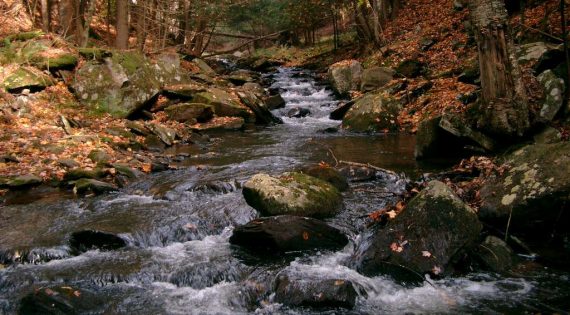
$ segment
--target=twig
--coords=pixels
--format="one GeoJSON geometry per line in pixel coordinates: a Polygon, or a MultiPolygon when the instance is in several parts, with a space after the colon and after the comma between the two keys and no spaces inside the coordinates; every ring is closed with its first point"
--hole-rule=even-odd
{"type": "Polygon", "coordinates": [[[505,232],[505,242],[509,241],[508,240],[508,234],[511,222],[513,209],[511,208],[509,215],[509,216],[505,232]]]}
{"type": "Polygon", "coordinates": [[[383,172],[387,173],[397,176],[399,175],[393,171],[382,168],[372,165],[369,163],[362,163],[347,161],[339,160],[341,161],[337,161],[341,164],[345,164],[353,166],[364,167],[372,168],[372,169],[383,172]]]}
{"type": "Polygon", "coordinates": [[[332,157],[335,161],[335,167],[337,167],[339,163],[339,162],[334,153],[332,149],[329,148],[328,150],[332,156],[332,157]]]}
{"type": "Polygon", "coordinates": [[[520,26],[524,27],[528,29],[539,33],[552,39],[562,42],[564,42],[564,40],[562,39],[545,32],[535,28],[519,23],[516,23],[520,26]]]}

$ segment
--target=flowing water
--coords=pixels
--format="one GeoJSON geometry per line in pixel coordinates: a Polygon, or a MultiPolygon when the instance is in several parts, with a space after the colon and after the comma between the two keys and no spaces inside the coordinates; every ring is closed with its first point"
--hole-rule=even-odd
{"type": "Polygon", "coordinates": [[[230,245],[228,241],[234,226],[244,224],[257,217],[257,212],[246,204],[241,193],[241,184],[254,174],[261,172],[276,174],[324,161],[334,163],[331,152],[339,159],[372,164],[401,172],[412,178],[423,172],[413,158],[414,137],[406,135],[357,135],[340,132],[332,134],[328,128],[339,126],[339,122],[329,120],[328,115],[337,103],[329,90],[301,70],[284,68],[271,75],[274,88],[279,88],[287,103],[287,107],[274,112],[283,118],[285,124],[236,132],[210,135],[210,148],[207,152],[197,147],[178,147],[168,151],[179,163],[179,170],[150,175],[115,194],[82,199],[49,197],[32,203],[7,205],[0,209],[0,259],[5,266],[0,272],[0,313],[15,314],[23,297],[42,288],[68,288],[79,294],[83,302],[74,306],[77,313],[102,314],[365,314],[454,313],[554,312],[553,306],[569,309],[567,299],[570,289],[568,274],[541,268],[532,269],[522,277],[506,278],[491,274],[472,274],[466,277],[431,281],[416,287],[403,286],[385,277],[364,277],[345,265],[365,228],[366,214],[394,201],[393,193],[403,190],[405,183],[401,178],[388,177],[369,182],[354,182],[344,195],[345,209],[327,222],[345,232],[352,241],[339,252],[320,251],[268,260],[250,255],[230,245]],[[358,302],[354,310],[318,310],[286,307],[273,301],[274,279],[282,271],[303,279],[347,279],[360,286],[358,302]],[[107,252],[93,250],[74,257],[67,243],[71,233],[82,230],[98,230],[117,234],[129,244],[125,248],[107,252]],[[285,114],[293,107],[308,108],[312,115],[302,118],[288,118],[285,114]]]}

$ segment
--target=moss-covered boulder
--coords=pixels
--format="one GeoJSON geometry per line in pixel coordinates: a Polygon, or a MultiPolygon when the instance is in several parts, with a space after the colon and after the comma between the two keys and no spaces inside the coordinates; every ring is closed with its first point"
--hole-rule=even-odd
{"type": "Polygon", "coordinates": [[[308,167],[303,169],[302,172],[308,175],[325,181],[331,184],[336,187],[340,191],[346,191],[349,187],[348,183],[347,178],[334,168],[328,165],[315,165],[317,166],[308,167]]]}
{"type": "Polygon", "coordinates": [[[341,126],[345,129],[357,132],[376,132],[386,130],[394,131],[398,129],[397,119],[401,106],[399,102],[382,92],[370,93],[359,99],[349,110],[345,115],[341,126]]]}
{"type": "Polygon", "coordinates": [[[346,60],[334,64],[329,67],[328,72],[328,77],[333,89],[337,94],[345,96],[349,94],[350,91],[355,91],[360,89],[361,82],[363,69],[361,63],[355,60],[346,60]]]}
{"type": "Polygon", "coordinates": [[[127,117],[135,113],[157,96],[163,86],[173,84],[182,84],[187,78],[180,72],[174,57],[161,59],[154,63],[142,55],[134,52],[113,52],[111,57],[104,58],[103,61],[95,60],[89,61],[82,65],[75,73],[71,87],[80,102],[98,111],[108,112],[114,116],[122,118],[127,117]]]}
{"type": "Polygon", "coordinates": [[[165,110],[170,120],[174,120],[180,122],[185,122],[194,123],[198,122],[202,123],[207,121],[213,118],[214,112],[213,106],[204,104],[196,103],[182,103],[167,107],[165,110]]]}
{"type": "Polygon", "coordinates": [[[273,177],[266,174],[257,174],[244,184],[243,190],[243,194],[247,203],[254,208],[267,216],[282,215],[290,215],[321,218],[329,217],[334,215],[342,208],[342,196],[338,190],[332,185],[324,181],[302,173],[294,172],[285,173],[278,177],[273,177]]]}
{"type": "Polygon", "coordinates": [[[263,101],[252,92],[244,91],[238,91],[237,93],[242,103],[248,107],[255,115],[255,122],[258,124],[280,124],[284,122],[281,119],[273,115],[273,114],[267,107],[263,101]]]}
{"type": "Polygon", "coordinates": [[[115,191],[118,189],[111,184],[94,179],[82,178],[75,182],[74,192],[78,194],[90,193],[99,194],[115,191]]]}
{"type": "Polygon", "coordinates": [[[255,122],[255,114],[245,106],[241,104],[239,99],[237,96],[233,95],[226,91],[218,88],[210,88],[208,91],[195,94],[192,100],[193,102],[213,105],[216,116],[238,117],[242,117],[248,122],[255,122]]]}
{"type": "Polygon", "coordinates": [[[37,176],[32,174],[27,174],[29,175],[21,175],[7,181],[4,186],[9,188],[12,189],[26,189],[39,185],[43,182],[41,178],[37,176]]]}
{"type": "Polygon", "coordinates": [[[432,180],[424,190],[408,203],[405,209],[382,229],[375,230],[362,240],[353,257],[353,262],[358,271],[367,275],[373,275],[384,274],[398,276],[391,273],[400,271],[402,266],[422,275],[427,273],[436,276],[450,274],[453,270],[453,260],[465,249],[475,244],[478,239],[482,226],[477,217],[476,212],[458,198],[444,183],[432,180]]]}
{"type": "Polygon", "coordinates": [[[54,84],[54,80],[50,76],[45,74],[41,71],[33,67],[25,66],[10,65],[8,66],[0,66],[0,72],[3,72],[0,76],[2,79],[1,86],[9,92],[18,93],[25,89],[29,89],[32,91],[39,91],[45,89],[45,88],[54,84]]]}
{"type": "Polygon", "coordinates": [[[14,38],[5,41],[6,45],[0,49],[0,63],[7,63],[30,64],[42,70],[49,70],[72,69],[78,64],[78,55],[76,51],[70,44],[60,37],[54,36],[44,36],[40,33],[30,33],[38,36],[32,36],[28,37],[24,36],[19,41],[14,38]]]}
{"type": "Polygon", "coordinates": [[[567,222],[570,218],[568,210],[568,199],[570,195],[570,141],[551,144],[536,144],[526,146],[505,157],[504,165],[509,168],[503,174],[488,178],[480,193],[482,203],[479,213],[480,219],[494,225],[505,231],[508,225],[510,230],[537,237],[553,231],[569,230],[567,222]]]}

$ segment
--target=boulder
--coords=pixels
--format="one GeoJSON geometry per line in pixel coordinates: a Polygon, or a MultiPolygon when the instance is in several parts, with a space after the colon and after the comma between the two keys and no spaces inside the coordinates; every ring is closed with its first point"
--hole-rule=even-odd
{"type": "Polygon", "coordinates": [[[241,86],[249,82],[250,83],[256,81],[260,78],[258,73],[253,71],[243,70],[239,70],[231,73],[227,76],[226,75],[227,80],[236,85],[241,86]]]}
{"type": "Polygon", "coordinates": [[[342,103],[341,103],[329,114],[329,118],[332,120],[342,120],[346,114],[348,112],[358,99],[356,99],[348,102],[342,103]]]}
{"type": "Polygon", "coordinates": [[[539,114],[539,119],[544,122],[549,122],[553,120],[556,115],[562,107],[564,102],[565,84],[564,80],[557,77],[551,70],[547,70],[541,74],[536,78],[540,82],[544,89],[545,99],[542,107],[539,114]]]}
{"type": "Polygon", "coordinates": [[[444,183],[437,181],[431,181],[424,190],[409,202],[405,209],[382,229],[375,230],[359,244],[353,257],[353,263],[357,270],[366,275],[390,274],[394,267],[403,267],[421,275],[428,273],[435,276],[449,275],[453,270],[453,260],[464,250],[475,244],[478,239],[482,227],[474,210],[460,200],[444,183]]]}
{"type": "Polygon", "coordinates": [[[205,123],[200,123],[189,126],[194,131],[208,131],[231,130],[239,130],[243,128],[245,124],[245,120],[240,117],[215,117],[209,121],[205,123]]]}
{"type": "Polygon", "coordinates": [[[92,160],[95,163],[103,163],[103,164],[108,162],[111,160],[111,156],[106,152],[102,150],[93,150],[88,154],[88,158],[92,160]]]}
{"type": "Polygon", "coordinates": [[[281,61],[269,59],[262,57],[257,59],[251,64],[251,68],[256,71],[261,72],[267,72],[275,67],[279,66],[283,63],[281,61]]]}
{"type": "Polygon", "coordinates": [[[254,93],[250,92],[241,91],[237,93],[243,104],[245,104],[255,115],[255,122],[258,124],[280,124],[284,122],[281,119],[273,115],[269,109],[265,105],[254,93]]]}
{"type": "Polygon", "coordinates": [[[355,285],[349,279],[336,279],[326,275],[318,275],[322,277],[313,277],[302,274],[296,274],[285,271],[279,274],[275,282],[275,294],[274,301],[288,306],[301,307],[324,308],[328,309],[340,307],[350,309],[354,308],[358,295],[355,285]]]}
{"type": "Polygon", "coordinates": [[[422,62],[412,59],[408,59],[400,63],[395,70],[397,74],[406,78],[414,78],[424,74],[426,70],[426,65],[422,62]]]}
{"type": "Polygon", "coordinates": [[[361,82],[363,69],[361,63],[355,60],[346,60],[334,64],[329,67],[328,72],[328,77],[331,83],[333,90],[338,94],[343,96],[347,96],[351,90],[359,90],[361,82]]]}
{"type": "Polygon", "coordinates": [[[562,134],[556,129],[548,126],[536,134],[534,135],[533,139],[535,143],[542,144],[549,144],[561,142],[562,138],[562,134]]]}
{"type": "Polygon", "coordinates": [[[4,47],[3,52],[0,57],[0,63],[12,62],[18,64],[29,64],[40,69],[53,71],[65,69],[70,70],[74,68],[78,62],[78,56],[75,50],[63,39],[52,34],[49,36],[41,36],[42,34],[34,37],[24,37],[19,41],[15,41],[4,47]],[[3,60],[5,58],[8,60],[3,60]]]}
{"type": "Polygon", "coordinates": [[[155,135],[163,142],[168,146],[169,146],[173,145],[177,135],[176,131],[156,123],[148,123],[144,125],[155,135]]]}
{"type": "Polygon", "coordinates": [[[494,272],[504,272],[513,267],[515,260],[515,255],[512,249],[502,240],[494,236],[488,236],[483,243],[482,243],[474,250],[475,258],[484,269],[494,272]]]}
{"type": "Polygon", "coordinates": [[[263,97],[265,95],[265,91],[263,87],[258,83],[254,82],[247,82],[242,85],[242,89],[245,91],[253,93],[257,96],[259,97],[263,97]]]}
{"type": "Polygon", "coordinates": [[[9,92],[14,93],[19,93],[26,89],[33,91],[39,91],[45,89],[45,88],[54,84],[54,80],[48,75],[35,68],[27,66],[21,66],[11,65],[9,66],[0,66],[0,72],[2,72],[0,78],[2,78],[1,86],[9,92]]]}
{"type": "Polygon", "coordinates": [[[515,52],[517,59],[520,64],[525,64],[534,63],[541,59],[542,56],[548,53],[548,52],[557,48],[556,46],[542,42],[536,42],[520,45],[515,48],[515,52]]]}
{"type": "Polygon", "coordinates": [[[3,186],[7,187],[11,189],[27,189],[39,185],[44,181],[39,177],[35,175],[29,174],[27,175],[21,175],[7,181],[3,186]]]}
{"type": "Polygon", "coordinates": [[[100,168],[97,168],[93,170],[80,168],[75,168],[67,171],[64,175],[63,180],[66,181],[72,181],[77,180],[83,178],[89,178],[94,179],[101,178],[105,176],[105,172],[100,168]]]}
{"type": "Polygon", "coordinates": [[[362,76],[361,91],[366,92],[375,90],[384,86],[392,80],[394,74],[394,70],[386,67],[372,67],[374,68],[364,69],[362,76]]]}
{"type": "Polygon", "coordinates": [[[89,191],[96,194],[100,194],[117,190],[117,188],[111,184],[99,181],[95,179],[81,178],[75,182],[74,192],[81,194],[89,192],[89,191]]]}
{"type": "Polygon", "coordinates": [[[81,103],[87,105],[95,110],[107,112],[118,118],[124,118],[134,114],[150,103],[150,101],[157,97],[163,86],[184,83],[188,80],[187,76],[178,68],[172,65],[172,61],[168,62],[162,61],[153,63],[142,55],[134,52],[114,52],[111,57],[104,58],[103,61],[93,60],[82,64],[76,72],[71,83],[72,90],[81,103]]]}
{"type": "Polygon", "coordinates": [[[323,218],[333,216],[339,211],[342,206],[342,196],[334,186],[324,181],[305,174],[294,172],[289,173],[285,173],[278,177],[273,177],[266,174],[258,174],[254,176],[244,184],[243,190],[243,194],[247,203],[258,211],[263,215],[292,215],[323,218]]]}
{"type": "Polygon", "coordinates": [[[235,228],[232,235],[229,240],[231,244],[237,245],[252,251],[270,253],[277,251],[284,252],[324,249],[337,250],[343,248],[348,242],[347,237],[339,230],[328,225],[322,221],[310,218],[295,216],[283,215],[256,219],[244,225],[235,228]]]}
{"type": "Polygon", "coordinates": [[[203,60],[198,58],[196,58],[192,60],[192,64],[193,63],[200,69],[201,73],[202,73],[208,76],[215,76],[217,75],[215,71],[203,60]]]}
{"type": "Polygon", "coordinates": [[[310,110],[305,108],[296,107],[291,109],[287,112],[287,116],[290,118],[302,118],[310,115],[311,113],[311,111],[310,110]]]}
{"type": "Polygon", "coordinates": [[[335,187],[340,191],[345,191],[349,188],[347,178],[334,168],[330,166],[326,165],[316,165],[318,166],[309,167],[302,170],[302,172],[308,175],[325,181],[331,184],[335,187]]]}
{"type": "Polygon", "coordinates": [[[75,254],[79,254],[90,250],[97,249],[103,251],[107,251],[116,250],[120,248],[125,247],[127,244],[125,240],[113,234],[99,231],[86,230],[72,233],[69,240],[69,245],[71,249],[75,254]]]}
{"type": "Polygon", "coordinates": [[[357,132],[376,132],[385,130],[396,131],[398,128],[397,119],[401,106],[397,101],[381,92],[367,94],[356,102],[345,115],[341,126],[345,129],[357,132]]]}
{"type": "Polygon", "coordinates": [[[207,87],[202,84],[194,82],[186,82],[188,83],[180,84],[168,85],[163,88],[163,94],[170,97],[183,99],[185,100],[192,99],[196,94],[208,91],[207,90],[207,87]]]}
{"type": "Polygon", "coordinates": [[[488,178],[480,192],[482,203],[479,212],[480,219],[505,231],[508,225],[510,230],[536,237],[548,235],[553,231],[568,230],[568,225],[562,222],[568,222],[568,216],[567,199],[570,193],[570,142],[565,142],[550,144],[536,144],[526,146],[506,156],[504,165],[510,168],[502,174],[488,178]]]}
{"type": "Polygon", "coordinates": [[[192,124],[198,122],[202,123],[208,121],[213,118],[214,112],[213,106],[204,104],[196,103],[182,103],[166,107],[165,111],[170,120],[174,120],[180,122],[188,122],[192,124]]]}
{"type": "Polygon", "coordinates": [[[277,95],[272,95],[264,99],[264,101],[266,105],[269,110],[273,110],[281,108],[283,108],[286,106],[286,102],[280,94],[275,94],[277,95]]]}
{"type": "Polygon", "coordinates": [[[255,122],[255,114],[245,106],[242,105],[237,97],[219,88],[210,88],[208,91],[195,94],[193,98],[193,102],[211,105],[214,107],[214,111],[217,116],[236,117],[242,117],[248,122],[255,122]]]}

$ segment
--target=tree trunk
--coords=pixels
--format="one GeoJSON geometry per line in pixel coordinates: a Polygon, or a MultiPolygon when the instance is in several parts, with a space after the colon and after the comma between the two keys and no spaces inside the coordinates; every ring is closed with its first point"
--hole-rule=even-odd
{"type": "Polygon", "coordinates": [[[128,0],[116,0],[117,19],[116,20],[116,31],[117,33],[115,45],[117,49],[128,49],[129,30],[128,21],[128,0]]]}
{"type": "Polygon", "coordinates": [[[49,5],[49,1],[47,0],[41,0],[41,11],[42,25],[42,29],[45,33],[50,31],[50,13],[49,15],[50,10],[49,5]]]}
{"type": "Polygon", "coordinates": [[[473,0],[470,2],[471,18],[474,25],[477,42],[481,76],[482,96],[480,107],[481,115],[477,123],[478,128],[490,134],[503,138],[515,136],[522,136],[529,128],[529,112],[525,90],[520,69],[514,54],[514,44],[508,27],[507,12],[503,0],[473,0]]]}

